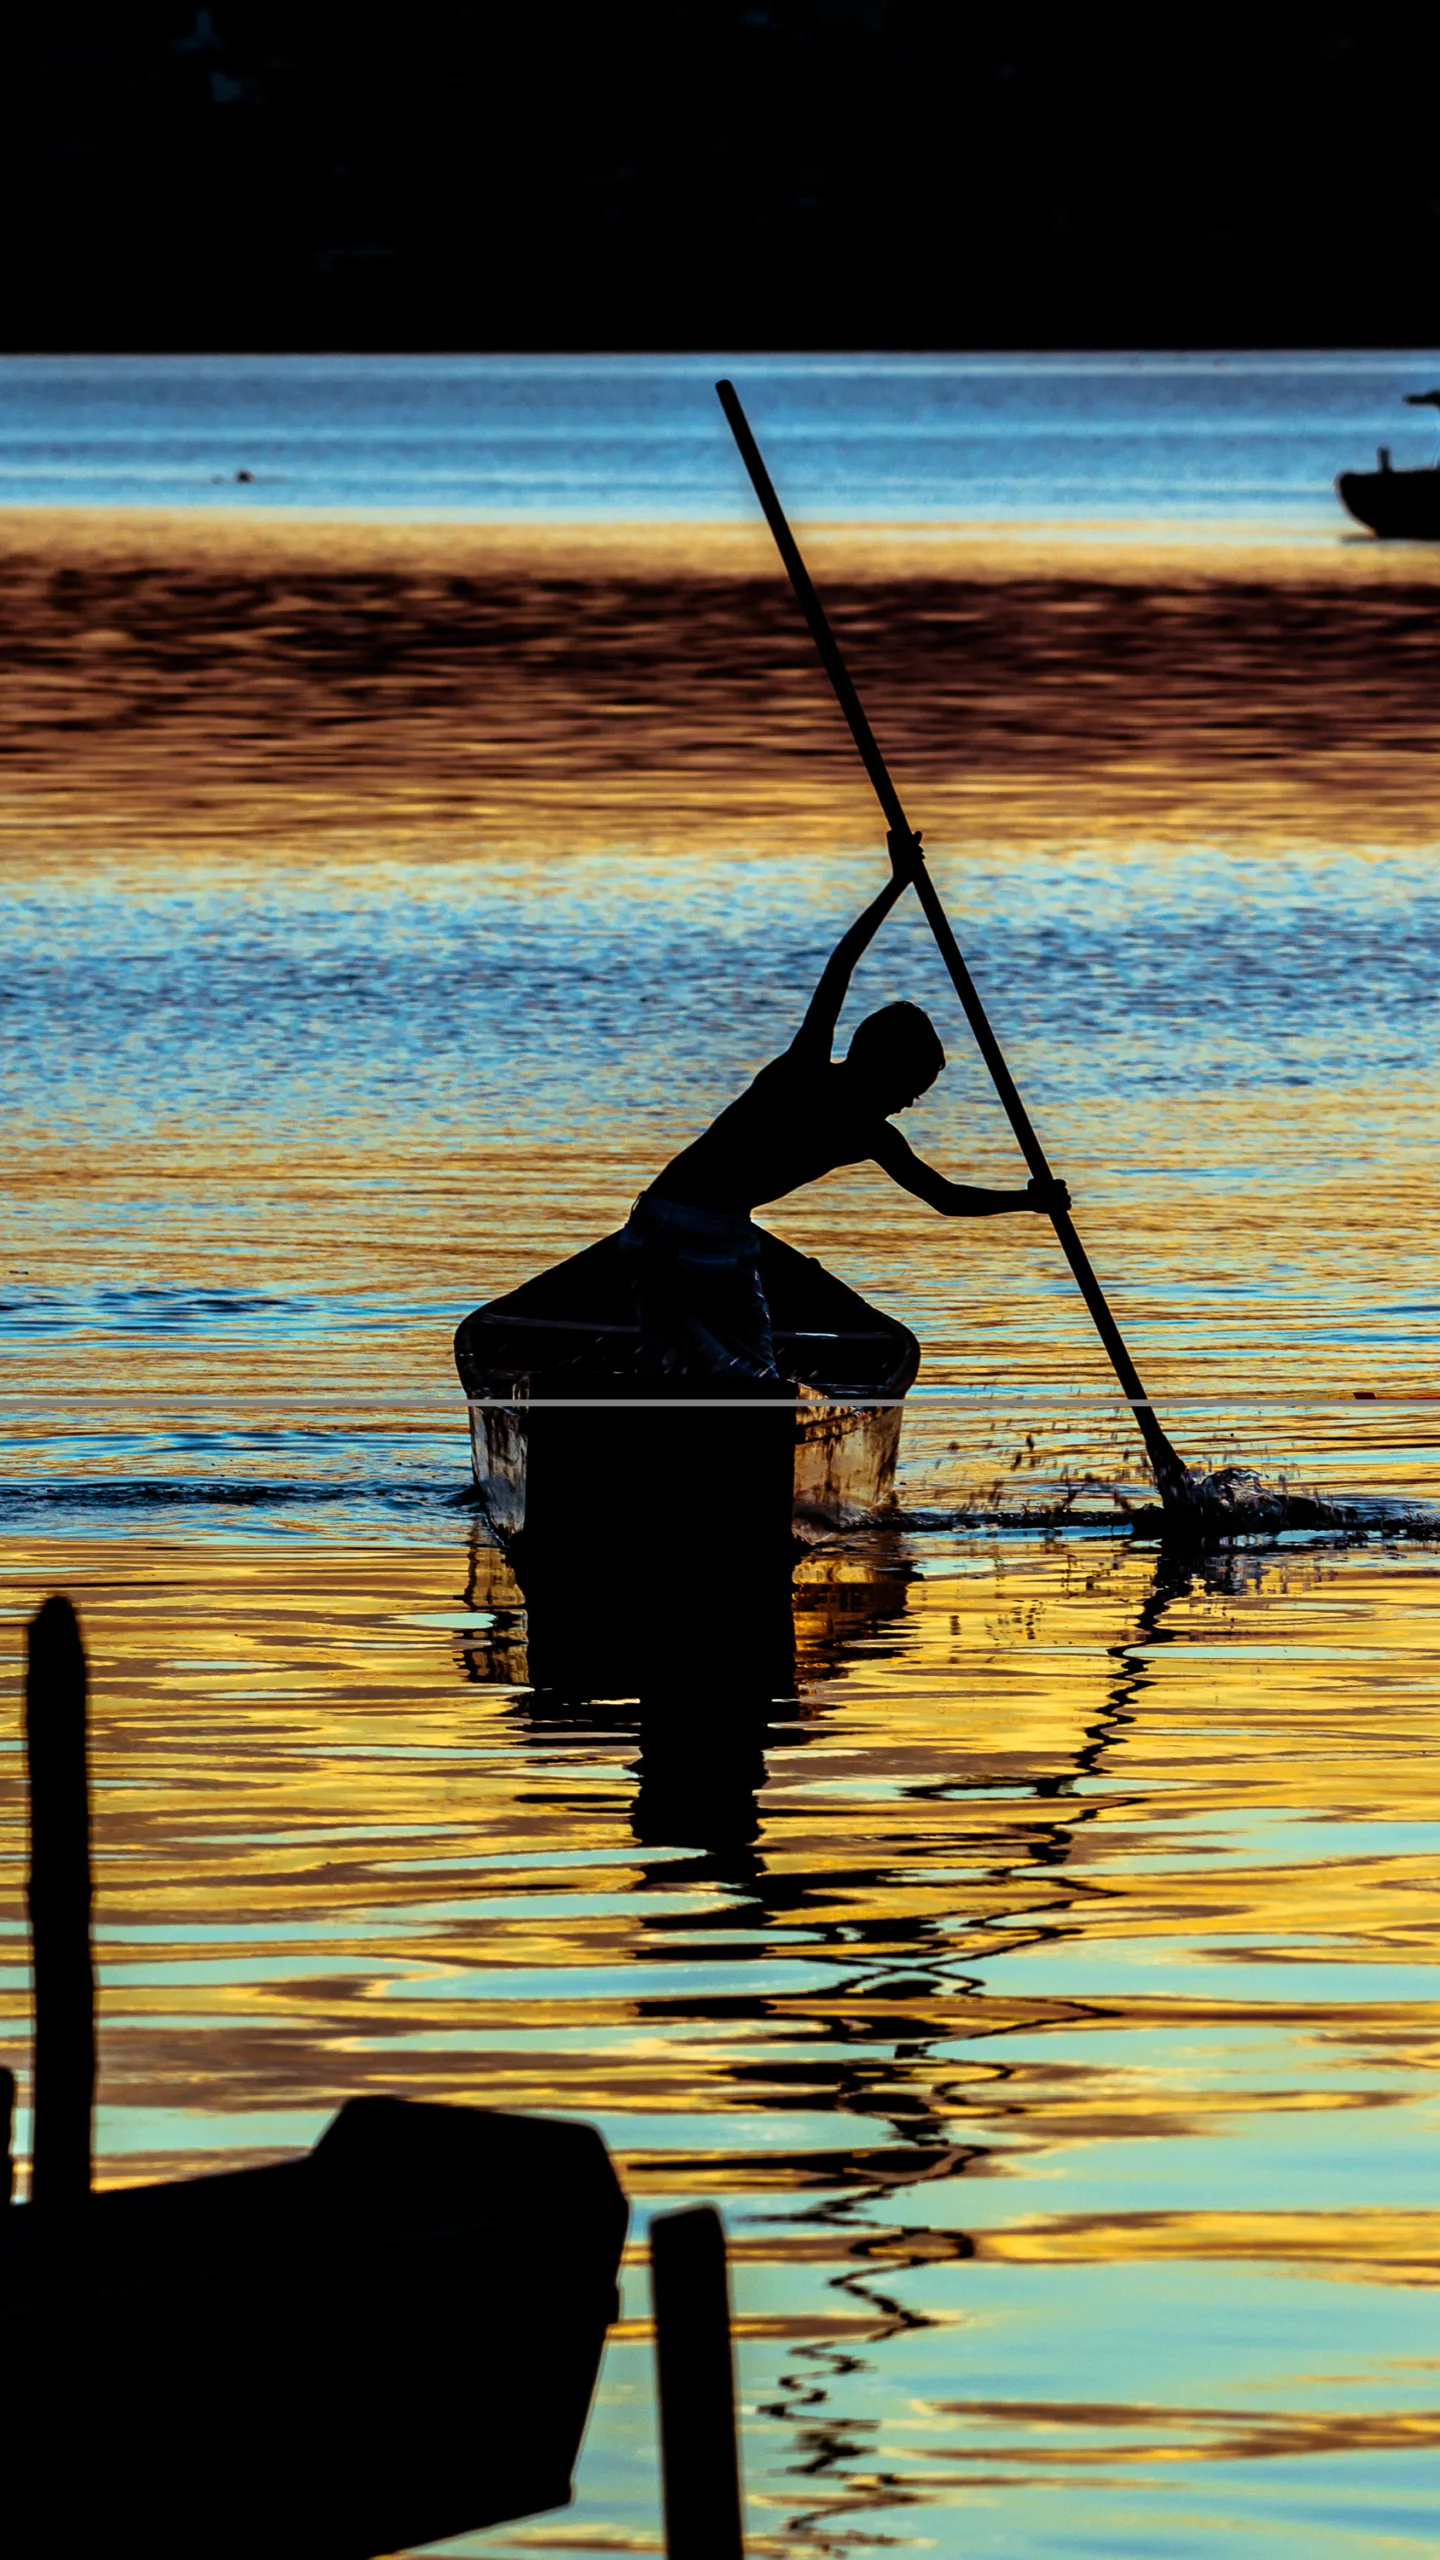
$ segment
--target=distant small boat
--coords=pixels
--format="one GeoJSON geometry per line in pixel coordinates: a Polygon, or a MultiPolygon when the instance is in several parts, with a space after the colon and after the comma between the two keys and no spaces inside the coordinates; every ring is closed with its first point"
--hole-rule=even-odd
{"type": "Polygon", "coordinates": [[[630,1276],[614,1234],[467,1316],[454,1338],[458,1374],[469,1403],[473,1466],[482,1509],[523,1572],[541,1550],[622,1546],[660,1559],[682,1552],[723,1522],[730,1558],[792,1555],[794,1532],[816,1534],[872,1517],[892,1503],[904,1398],[918,1371],[920,1347],[912,1334],[810,1258],[764,1234],[759,1261],[783,1380],[776,1386],[644,1379],[638,1372],[639,1330],[630,1276]]]}
{"type": "MultiPolygon", "coordinates": [[[[1342,472],[1334,482],[1338,496],[1351,515],[1383,538],[1440,540],[1440,463],[1428,467],[1394,470],[1389,446],[1379,447],[1375,472],[1342,472]]],[[[1440,408],[1440,390],[1406,396],[1407,405],[1440,408]]]]}

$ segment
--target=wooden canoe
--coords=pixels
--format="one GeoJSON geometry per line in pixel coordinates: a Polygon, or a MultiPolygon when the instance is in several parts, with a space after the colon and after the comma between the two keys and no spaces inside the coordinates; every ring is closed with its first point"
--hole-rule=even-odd
{"type": "Polygon", "coordinates": [[[919,1345],[907,1328],[866,1301],[817,1262],[766,1233],[759,1260],[783,1382],[728,1391],[721,1382],[646,1381],[638,1373],[639,1333],[631,1281],[617,1235],[599,1242],[469,1315],[455,1335],[456,1368],[469,1403],[472,1458],[481,1505],[494,1531],[516,1555],[568,1541],[627,1541],[650,1553],[683,1547],[723,1524],[730,1553],[793,1552],[793,1540],[871,1519],[892,1505],[904,1398],[919,1369],[919,1345]]]}

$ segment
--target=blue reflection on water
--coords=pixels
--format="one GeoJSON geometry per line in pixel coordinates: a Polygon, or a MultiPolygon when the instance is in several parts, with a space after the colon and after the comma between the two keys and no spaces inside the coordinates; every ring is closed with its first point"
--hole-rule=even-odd
{"type": "Polygon", "coordinates": [[[0,362],[0,503],[385,509],[424,514],[587,519],[749,519],[754,504],[713,402],[716,373],[732,373],[795,501],[809,515],[853,518],[1218,517],[1333,523],[1336,470],[1370,467],[1376,442],[1389,442],[1400,468],[1433,459],[1433,425],[1403,410],[1402,395],[1432,376],[1436,356],[1420,351],[1307,354],[555,357],[9,357],[0,362]]]}

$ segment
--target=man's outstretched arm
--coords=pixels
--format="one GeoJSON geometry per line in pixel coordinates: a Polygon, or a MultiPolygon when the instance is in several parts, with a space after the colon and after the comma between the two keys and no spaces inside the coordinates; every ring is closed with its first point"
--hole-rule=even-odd
{"type": "Polygon", "coordinates": [[[919,838],[890,838],[892,878],[840,940],[822,974],[791,1049],[812,1048],[829,1059],[838,1018],[856,965],[909,883],[920,860],[919,838]]]}
{"type": "Polygon", "coordinates": [[[1026,1210],[1047,1213],[1070,1208],[1068,1187],[1058,1180],[1046,1187],[1033,1179],[1022,1189],[996,1189],[954,1183],[918,1157],[898,1130],[887,1124],[872,1157],[895,1182],[947,1217],[981,1217],[1026,1210]]]}

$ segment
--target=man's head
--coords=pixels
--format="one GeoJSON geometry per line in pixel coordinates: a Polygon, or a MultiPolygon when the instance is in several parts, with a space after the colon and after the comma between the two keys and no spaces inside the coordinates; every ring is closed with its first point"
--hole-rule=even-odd
{"type": "Polygon", "coordinates": [[[908,1106],[936,1080],[946,1064],[944,1049],[927,1015],[916,1005],[903,1001],[890,1004],[863,1019],[854,1033],[845,1059],[847,1067],[863,1088],[867,1100],[885,1116],[908,1106]]]}

